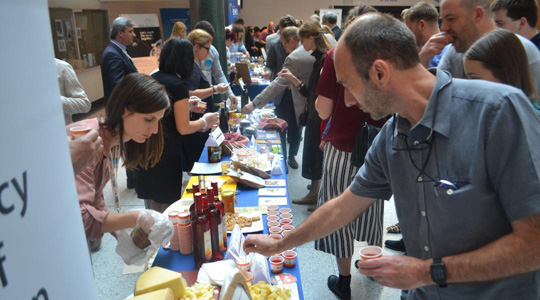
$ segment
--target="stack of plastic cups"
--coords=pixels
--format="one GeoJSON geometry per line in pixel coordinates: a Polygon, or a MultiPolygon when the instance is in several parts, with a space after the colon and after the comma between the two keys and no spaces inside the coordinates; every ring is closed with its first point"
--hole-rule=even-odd
{"type": "Polygon", "coordinates": [[[178,213],[177,211],[173,211],[168,214],[169,219],[172,223],[174,227],[174,233],[172,239],[171,237],[170,245],[170,249],[174,251],[178,251],[179,249],[179,239],[178,220],[178,213]]]}
{"type": "Polygon", "coordinates": [[[178,238],[179,246],[179,250],[181,254],[191,254],[193,251],[193,247],[192,230],[190,220],[190,212],[183,212],[178,214],[178,225],[177,223],[179,233],[178,238]]]}

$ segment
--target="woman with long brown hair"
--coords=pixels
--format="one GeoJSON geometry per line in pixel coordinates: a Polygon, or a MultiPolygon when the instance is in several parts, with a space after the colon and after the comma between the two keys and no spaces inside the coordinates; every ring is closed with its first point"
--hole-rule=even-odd
{"type": "Polygon", "coordinates": [[[311,20],[306,22],[300,27],[299,34],[303,46],[306,51],[313,51],[311,55],[315,57],[315,60],[309,82],[307,84],[302,82],[287,69],[283,69],[278,75],[289,79],[298,89],[303,96],[307,97],[306,110],[307,115],[304,144],[302,163],[302,177],[311,180],[311,185],[309,193],[301,199],[292,201],[296,204],[314,204],[317,202],[320,180],[322,176],[322,172],[323,152],[319,149],[320,139],[320,128],[321,120],[315,108],[315,101],[317,97],[316,91],[320,76],[320,72],[324,61],[324,56],[332,47],[325,35],[325,31],[318,22],[311,20]]]}
{"type": "Polygon", "coordinates": [[[535,89],[532,81],[526,52],[518,36],[510,31],[503,29],[498,29],[485,35],[474,43],[464,55],[464,67],[466,75],[470,79],[480,79],[507,84],[521,89],[535,105],[538,100],[538,95],[535,89]]]}
{"type": "Polygon", "coordinates": [[[77,174],[75,179],[81,213],[87,238],[94,249],[99,248],[100,240],[104,233],[111,232],[135,226],[141,211],[110,214],[103,198],[103,190],[106,184],[111,180],[116,205],[119,209],[118,187],[116,178],[119,164],[121,159],[127,169],[144,168],[155,165],[160,159],[163,149],[163,136],[161,124],[161,120],[169,106],[169,100],[166,90],[151,77],[143,74],[133,73],[126,76],[114,89],[105,108],[105,119],[88,119],[69,125],[67,129],[77,126],[87,126],[97,131],[102,139],[104,147],[102,155],[97,155],[93,162],[84,170],[77,174]]]}

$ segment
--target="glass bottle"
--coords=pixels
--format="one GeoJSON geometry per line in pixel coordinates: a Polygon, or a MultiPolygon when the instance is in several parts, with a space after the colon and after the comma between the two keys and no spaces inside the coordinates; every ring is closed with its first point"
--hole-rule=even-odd
{"type": "Polygon", "coordinates": [[[229,123],[228,111],[226,107],[225,102],[223,102],[223,104],[221,108],[220,107],[220,112],[219,117],[220,121],[219,126],[222,132],[224,133],[228,133],[230,132],[229,123]]]}
{"type": "Polygon", "coordinates": [[[204,212],[203,208],[202,197],[201,193],[196,193],[194,197],[196,212],[196,216],[192,218],[192,229],[194,256],[194,260],[196,268],[200,268],[203,263],[210,262],[212,258],[212,248],[211,237],[210,220],[204,212]]]}
{"type": "Polygon", "coordinates": [[[227,249],[227,238],[226,219],[224,205],[219,199],[219,194],[218,185],[217,181],[213,180],[215,181],[210,182],[214,192],[214,204],[219,210],[221,214],[221,219],[222,217],[221,223],[220,234],[221,232],[222,239],[220,243],[220,250],[224,253],[227,249]]]}
{"type": "Polygon", "coordinates": [[[210,220],[211,234],[212,251],[212,255],[213,261],[218,261],[223,259],[223,254],[220,249],[220,244],[222,244],[222,236],[220,231],[221,223],[221,213],[217,207],[214,204],[213,197],[214,199],[214,191],[212,187],[208,187],[207,190],[208,201],[209,205],[208,210],[208,216],[210,220]]]}

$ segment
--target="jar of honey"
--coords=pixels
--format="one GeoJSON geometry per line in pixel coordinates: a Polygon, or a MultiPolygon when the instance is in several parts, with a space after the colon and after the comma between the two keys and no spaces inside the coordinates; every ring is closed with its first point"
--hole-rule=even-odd
{"type": "Polygon", "coordinates": [[[235,197],[235,192],[233,191],[223,191],[221,194],[221,199],[224,205],[225,213],[234,213],[235,211],[234,207],[235,197]]]}

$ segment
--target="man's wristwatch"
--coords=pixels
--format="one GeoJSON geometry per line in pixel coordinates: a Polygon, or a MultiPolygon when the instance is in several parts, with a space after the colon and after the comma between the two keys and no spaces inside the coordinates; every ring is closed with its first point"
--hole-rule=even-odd
{"type": "Polygon", "coordinates": [[[212,85],[213,93],[216,94],[216,89],[215,85],[212,85]]]}
{"type": "Polygon", "coordinates": [[[298,90],[302,89],[304,87],[304,83],[302,81],[297,87],[298,90]]]}
{"type": "Polygon", "coordinates": [[[441,258],[434,258],[432,263],[430,267],[430,272],[432,281],[436,283],[439,287],[443,288],[447,287],[446,267],[441,258]]]}

